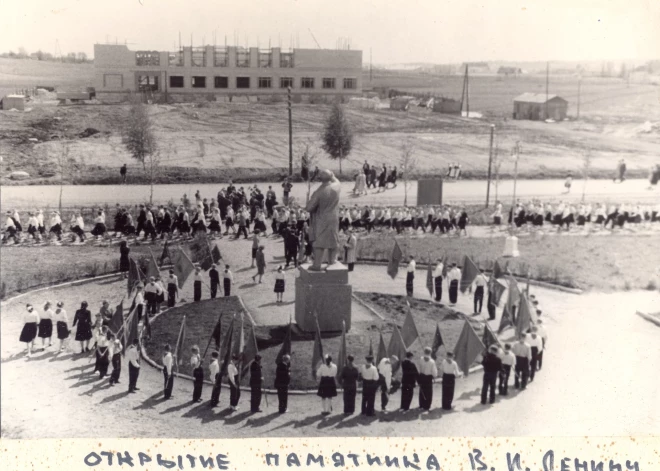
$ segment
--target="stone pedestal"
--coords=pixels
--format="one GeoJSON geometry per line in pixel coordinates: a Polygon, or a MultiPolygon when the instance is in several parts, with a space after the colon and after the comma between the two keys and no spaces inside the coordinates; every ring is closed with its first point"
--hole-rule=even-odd
{"type": "Polygon", "coordinates": [[[328,268],[326,264],[322,265],[323,271],[309,271],[310,264],[304,264],[299,267],[295,285],[295,319],[299,328],[306,332],[313,332],[316,328],[315,315],[317,315],[320,331],[342,331],[342,321],[345,321],[347,332],[351,325],[352,287],[348,282],[348,268],[339,262],[328,268]]]}
{"type": "Polygon", "coordinates": [[[518,248],[518,238],[515,236],[507,236],[505,242],[504,254],[502,255],[505,257],[518,257],[520,254],[518,248]]]}

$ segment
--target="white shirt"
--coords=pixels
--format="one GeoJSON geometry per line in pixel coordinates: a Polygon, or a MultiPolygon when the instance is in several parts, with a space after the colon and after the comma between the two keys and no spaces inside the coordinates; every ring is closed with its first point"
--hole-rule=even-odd
{"type": "Polygon", "coordinates": [[[511,351],[507,351],[505,350],[499,355],[503,365],[507,365],[512,366],[515,364],[515,356],[511,351]]]}
{"type": "Polygon", "coordinates": [[[231,272],[231,271],[224,270],[223,275],[224,279],[228,279],[232,281],[233,281],[233,276],[231,272]]]}
{"type": "Polygon", "coordinates": [[[513,354],[517,357],[527,357],[530,361],[532,357],[531,353],[531,349],[529,345],[525,342],[517,342],[513,344],[512,349],[513,354]]]}
{"type": "Polygon", "coordinates": [[[408,273],[414,273],[416,268],[416,264],[415,260],[411,260],[408,265],[407,270],[408,273]]]}
{"type": "Polygon", "coordinates": [[[126,353],[126,357],[130,364],[135,367],[139,368],[140,367],[139,360],[139,356],[137,347],[133,345],[128,348],[126,353]]]}
{"type": "Polygon", "coordinates": [[[217,358],[216,360],[215,358],[210,364],[209,368],[210,370],[210,377],[212,381],[215,381],[216,375],[219,373],[220,369],[217,358]]]}
{"type": "Polygon", "coordinates": [[[118,340],[116,340],[110,344],[108,348],[108,353],[110,358],[116,354],[121,353],[122,347],[122,343],[118,340]]]}
{"type": "Polygon", "coordinates": [[[136,306],[145,303],[144,296],[142,292],[138,292],[136,295],[135,300],[136,306]]]}
{"type": "Polygon", "coordinates": [[[76,216],[76,225],[81,228],[79,229],[84,229],[84,220],[82,216],[78,216],[77,218],[76,216]]]}
{"type": "Polygon", "coordinates": [[[461,372],[456,362],[452,360],[445,359],[441,364],[441,370],[443,374],[447,374],[451,375],[460,376],[461,372]]]}
{"type": "Polygon", "coordinates": [[[44,225],[44,218],[43,213],[39,212],[36,217],[37,221],[40,227],[44,225]]]}
{"type": "Polygon", "coordinates": [[[50,219],[50,225],[53,226],[60,224],[61,226],[61,219],[59,215],[53,215],[50,219]]]}
{"type": "Polygon", "coordinates": [[[432,358],[424,356],[419,364],[419,375],[429,375],[435,378],[438,374],[437,366],[435,362],[432,358]]]}
{"type": "Polygon", "coordinates": [[[377,368],[373,365],[363,365],[361,368],[361,374],[363,379],[366,380],[372,380],[377,381],[379,378],[379,376],[377,368]]]}
{"type": "Polygon", "coordinates": [[[238,376],[238,370],[233,362],[230,362],[227,368],[227,372],[229,380],[232,384],[233,385],[235,385],[234,379],[237,374],[238,376]]]}
{"type": "Polygon", "coordinates": [[[441,277],[443,273],[444,266],[445,265],[441,262],[437,264],[433,273],[433,276],[437,278],[437,277],[441,277]]]}
{"type": "Polygon", "coordinates": [[[10,228],[11,227],[15,228],[16,227],[14,222],[12,218],[11,217],[7,217],[6,224],[6,228],[10,228]]]}
{"type": "Polygon", "coordinates": [[[456,280],[460,280],[461,278],[461,272],[459,268],[457,267],[453,267],[449,272],[447,276],[447,277],[450,281],[456,280]]]}
{"type": "Polygon", "coordinates": [[[537,334],[543,339],[541,340],[547,341],[547,332],[542,324],[538,324],[540,325],[537,325],[537,334]]]}
{"type": "Polygon", "coordinates": [[[317,377],[336,377],[338,369],[336,364],[335,364],[331,362],[330,366],[324,363],[317,369],[317,377]]]}
{"type": "Polygon", "coordinates": [[[167,352],[163,357],[163,364],[168,374],[171,374],[172,372],[173,358],[171,352],[167,352]]]}
{"type": "Polygon", "coordinates": [[[283,280],[285,279],[285,275],[284,272],[280,272],[278,271],[275,276],[276,280],[283,280]]]}
{"type": "Polygon", "coordinates": [[[42,319],[50,319],[52,320],[54,315],[53,311],[50,309],[43,311],[40,317],[42,319]]]}
{"type": "Polygon", "coordinates": [[[57,309],[53,315],[53,320],[56,322],[63,322],[67,324],[68,327],[68,316],[65,310],[63,309],[59,309],[59,313],[57,309]]]}
{"type": "Polygon", "coordinates": [[[540,335],[536,334],[535,338],[533,334],[530,334],[526,336],[526,343],[531,347],[536,347],[540,353],[543,349],[542,339],[540,335]]]}
{"type": "Polygon", "coordinates": [[[477,275],[474,282],[476,287],[483,287],[487,284],[487,280],[484,274],[481,273],[477,275]]]}
{"type": "Polygon", "coordinates": [[[389,358],[383,358],[378,366],[378,370],[380,374],[384,377],[386,385],[388,389],[388,391],[391,386],[392,372],[392,366],[389,358]]]}
{"type": "Polygon", "coordinates": [[[197,354],[193,354],[190,361],[190,364],[193,369],[198,367],[200,364],[200,360],[201,362],[200,356],[197,354]]]}
{"type": "Polygon", "coordinates": [[[178,277],[175,275],[170,275],[167,280],[168,284],[173,284],[178,286],[178,277]]]}

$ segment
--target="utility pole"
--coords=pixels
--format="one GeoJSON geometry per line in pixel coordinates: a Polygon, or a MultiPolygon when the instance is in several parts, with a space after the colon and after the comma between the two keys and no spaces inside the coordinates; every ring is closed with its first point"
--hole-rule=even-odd
{"type": "Polygon", "coordinates": [[[466,117],[469,117],[469,85],[468,72],[469,64],[465,62],[465,73],[464,78],[462,95],[461,104],[461,113],[463,109],[463,103],[466,102],[466,117]]]}
{"type": "Polygon", "coordinates": [[[491,183],[491,173],[493,157],[493,145],[495,125],[491,123],[490,130],[490,137],[489,152],[488,175],[487,191],[486,200],[486,208],[490,207],[489,206],[490,187],[491,183]]]}
{"type": "Polygon", "coordinates": [[[546,73],[546,91],[545,112],[545,117],[546,121],[549,117],[548,110],[549,88],[549,62],[547,62],[546,73]]]}
{"type": "Polygon", "coordinates": [[[292,138],[292,109],[291,90],[291,86],[287,87],[288,91],[288,114],[289,136],[289,176],[291,177],[293,173],[293,161],[292,138]]]}
{"type": "Polygon", "coordinates": [[[520,141],[517,141],[515,146],[513,150],[514,159],[515,163],[514,172],[514,184],[513,189],[512,206],[512,225],[515,224],[513,220],[515,219],[515,215],[513,215],[513,210],[515,206],[516,200],[516,191],[518,171],[518,165],[519,157],[522,151],[520,145],[520,141]]]}
{"type": "Polygon", "coordinates": [[[578,78],[578,82],[577,99],[577,118],[579,121],[580,111],[580,101],[581,81],[581,74],[578,78]]]}

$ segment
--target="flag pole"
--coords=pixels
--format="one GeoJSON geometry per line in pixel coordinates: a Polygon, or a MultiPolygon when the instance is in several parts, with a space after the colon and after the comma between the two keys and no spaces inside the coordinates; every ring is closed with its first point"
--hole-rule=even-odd
{"type": "MultiPolygon", "coordinates": [[[[210,346],[211,340],[213,340],[213,335],[210,336],[212,337],[210,337],[203,355],[201,359],[200,364],[204,360],[210,346]]],[[[218,319],[218,322],[221,322],[222,316],[222,312],[221,312],[218,319]]]]}
{"type": "Polygon", "coordinates": [[[184,325],[185,325],[186,315],[184,315],[182,321],[180,329],[179,334],[177,337],[177,343],[175,349],[174,357],[176,369],[176,373],[178,374],[179,373],[178,360],[178,353],[179,343],[184,341],[183,340],[182,338],[184,325]]]}

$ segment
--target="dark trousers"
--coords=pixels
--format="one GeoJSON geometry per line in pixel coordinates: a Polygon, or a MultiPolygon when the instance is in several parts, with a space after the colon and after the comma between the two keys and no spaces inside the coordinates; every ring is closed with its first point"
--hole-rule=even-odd
{"type": "Polygon", "coordinates": [[[231,281],[227,278],[226,277],[223,281],[224,295],[226,297],[230,296],[231,290],[231,281]]]}
{"type": "Polygon", "coordinates": [[[210,287],[210,295],[211,299],[215,299],[217,295],[218,287],[219,283],[213,282],[211,282],[210,287]]]}
{"type": "Polygon", "coordinates": [[[295,268],[298,266],[298,252],[289,250],[285,255],[286,265],[287,268],[290,264],[292,260],[295,268]]]}
{"type": "Polygon", "coordinates": [[[257,412],[260,408],[261,401],[262,395],[261,385],[252,385],[251,388],[251,395],[250,399],[251,409],[252,412],[257,412]]]}
{"type": "Polygon", "coordinates": [[[511,369],[511,365],[502,365],[502,369],[499,376],[499,393],[502,395],[508,395],[508,383],[510,375],[511,369]]]}
{"type": "Polygon", "coordinates": [[[152,294],[152,299],[150,299],[147,303],[147,314],[149,315],[153,315],[157,314],[159,304],[157,300],[157,296],[154,292],[154,294],[152,294]]]}
{"type": "Polygon", "coordinates": [[[201,399],[203,387],[203,375],[200,375],[200,377],[196,377],[193,384],[193,394],[192,399],[193,401],[197,401],[201,399]]]}
{"type": "Polygon", "coordinates": [[[140,322],[142,318],[144,308],[144,304],[138,304],[137,306],[137,310],[138,322],[140,322]]]}
{"type": "Polygon", "coordinates": [[[514,385],[516,389],[520,388],[525,389],[527,384],[529,372],[529,361],[527,357],[516,356],[515,375],[515,381],[514,385]]]}
{"type": "Polygon", "coordinates": [[[167,287],[168,295],[168,307],[174,307],[176,302],[177,285],[173,284],[168,284],[168,289],[167,287]]]}
{"type": "Polygon", "coordinates": [[[484,288],[481,286],[477,286],[474,292],[473,298],[474,304],[474,312],[480,314],[482,310],[483,301],[484,293],[484,288]]]}
{"type": "Polygon", "coordinates": [[[348,414],[352,414],[355,412],[355,408],[356,396],[357,392],[356,388],[344,388],[343,393],[344,413],[348,414]]]}
{"type": "Polygon", "coordinates": [[[496,318],[496,305],[490,301],[490,294],[489,296],[489,300],[487,304],[487,309],[490,321],[491,320],[495,320],[496,318]]]}
{"type": "Polygon", "coordinates": [[[542,367],[543,359],[543,351],[540,351],[538,354],[538,358],[537,371],[540,371],[542,367]]]}
{"type": "Polygon", "coordinates": [[[495,392],[498,372],[488,373],[484,373],[483,378],[483,383],[481,393],[481,403],[486,405],[487,395],[491,405],[495,402],[495,392]]]}
{"type": "Polygon", "coordinates": [[[83,242],[85,239],[84,231],[78,226],[75,226],[71,228],[71,231],[75,233],[83,242]]]}
{"type": "Polygon", "coordinates": [[[446,410],[451,410],[454,394],[455,386],[455,375],[447,374],[443,374],[442,381],[442,408],[446,410]]]}
{"type": "Polygon", "coordinates": [[[401,396],[401,410],[409,410],[413,398],[414,392],[414,385],[402,385],[401,396]]]}
{"type": "Polygon", "coordinates": [[[120,375],[121,371],[121,355],[122,354],[118,353],[113,355],[111,362],[113,370],[112,370],[110,378],[110,384],[114,384],[119,382],[120,375]]]}
{"type": "Polygon", "coordinates": [[[385,410],[389,402],[389,398],[388,389],[385,382],[383,380],[380,387],[381,397],[381,410],[385,410]]]}
{"type": "Polygon", "coordinates": [[[240,397],[240,389],[238,385],[238,377],[235,377],[234,382],[235,380],[235,387],[230,381],[230,406],[235,407],[237,407],[240,397]]]}
{"type": "Polygon", "coordinates": [[[194,301],[197,302],[201,300],[202,292],[202,282],[198,280],[194,281],[194,301]]]}
{"type": "Polygon", "coordinates": [[[131,391],[135,390],[137,385],[137,381],[139,376],[140,369],[141,368],[133,366],[129,361],[129,379],[128,390],[131,391]]]}
{"type": "Polygon", "coordinates": [[[354,270],[354,265],[356,264],[352,263],[348,263],[348,270],[349,272],[353,272],[354,270]]]}
{"type": "Polygon", "coordinates": [[[98,347],[97,351],[99,356],[98,363],[98,370],[101,378],[105,377],[107,373],[108,368],[110,361],[108,357],[109,352],[107,347],[98,347]]]}
{"type": "Polygon", "coordinates": [[[414,276],[414,272],[407,272],[406,279],[406,292],[408,296],[412,297],[413,295],[414,276]]]}
{"type": "Polygon", "coordinates": [[[425,375],[421,374],[418,376],[419,392],[419,404],[420,408],[427,410],[431,408],[433,396],[433,377],[430,375],[425,375]]]}
{"type": "Polygon", "coordinates": [[[516,317],[516,312],[517,308],[514,304],[512,307],[511,305],[511,311],[510,309],[512,323],[513,323],[515,326],[517,322],[516,317]]]}
{"type": "Polygon", "coordinates": [[[530,382],[534,380],[535,374],[538,368],[538,356],[539,354],[538,347],[531,347],[532,357],[532,359],[530,365],[530,373],[529,380],[530,382]]]}
{"type": "Polygon", "coordinates": [[[458,280],[452,280],[449,286],[449,295],[450,303],[452,304],[456,304],[457,300],[458,292],[458,280]]]}
{"type": "Polygon", "coordinates": [[[165,399],[169,399],[171,397],[172,393],[173,385],[173,381],[174,377],[173,374],[168,374],[167,369],[165,368],[163,369],[164,383],[164,397],[165,399]]]}
{"type": "Polygon", "coordinates": [[[374,380],[363,380],[363,391],[362,404],[361,411],[362,415],[373,416],[375,413],[375,398],[378,387],[378,382],[374,380]]]}
{"type": "Polygon", "coordinates": [[[212,390],[211,399],[211,407],[213,407],[218,406],[221,389],[221,378],[219,372],[214,379],[214,385],[212,390]]]}
{"type": "Polygon", "coordinates": [[[288,386],[281,386],[277,388],[278,402],[278,408],[280,413],[286,412],[288,407],[288,386]]]}
{"type": "Polygon", "coordinates": [[[442,280],[443,280],[442,276],[439,276],[434,278],[435,290],[435,300],[439,302],[442,298],[442,280]]]}
{"type": "Polygon", "coordinates": [[[248,237],[248,233],[247,228],[246,226],[239,225],[239,227],[238,231],[236,235],[236,239],[238,239],[239,238],[241,234],[243,234],[245,239],[249,238],[248,237]]]}

